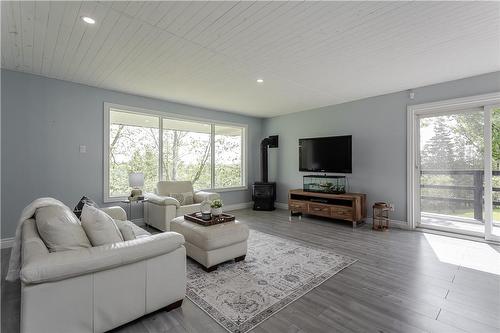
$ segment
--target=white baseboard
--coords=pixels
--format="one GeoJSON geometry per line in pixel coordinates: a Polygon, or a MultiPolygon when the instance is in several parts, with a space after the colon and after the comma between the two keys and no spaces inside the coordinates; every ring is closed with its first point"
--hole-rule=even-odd
{"type": "Polygon", "coordinates": [[[249,208],[253,206],[253,202],[247,202],[245,203],[241,203],[229,205],[224,205],[223,207],[223,211],[231,211],[236,210],[249,208]]]}
{"type": "MultiPolygon", "coordinates": [[[[411,229],[409,225],[406,221],[394,220],[390,220],[390,226],[393,227],[401,229],[409,230],[411,229]]],[[[275,205],[277,208],[282,209],[288,210],[288,205],[289,204],[285,203],[276,202],[275,205]]],[[[373,218],[369,217],[365,219],[366,223],[371,225],[372,223],[372,219],[373,218]]]]}
{"type": "Polygon", "coordinates": [[[0,240],[0,247],[1,249],[13,247],[14,237],[9,237],[11,238],[5,238],[0,240]]]}
{"type": "MultiPolygon", "coordinates": [[[[389,220],[389,225],[390,227],[394,227],[400,229],[409,230],[411,229],[409,225],[406,221],[394,220],[390,219],[392,220],[389,220]]],[[[373,224],[373,221],[371,217],[370,217],[365,220],[367,224],[373,224]]]]}
{"type": "Polygon", "coordinates": [[[279,209],[289,210],[288,209],[288,205],[287,203],[275,202],[275,207],[279,209]]]}

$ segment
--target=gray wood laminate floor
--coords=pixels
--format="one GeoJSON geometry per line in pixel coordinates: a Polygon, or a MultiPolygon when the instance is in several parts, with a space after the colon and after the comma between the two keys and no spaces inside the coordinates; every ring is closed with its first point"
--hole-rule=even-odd
{"type": "MultiPolygon", "coordinates": [[[[500,247],[487,244],[412,231],[392,229],[387,232],[373,232],[367,224],[354,229],[346,223],[310,218],[293,218],[290,223],[287,211],[257,212],[248,209],[233,212],[253,229],[287,238],[298,239],[329,248],[339,253],[358,259],[356,263],[336,275],[255,328],[252,332],[461,332],[500,332],[500,247]]],[[[167,313],[162,311],[146,316],[114,331],[118,332],[226,332],[219,325],[186,298],[182,307],[167,313]]],[[[17,332],[19,328],[20,284],[4,282],[9,250],[5,248],[2,252],[1,312],[2,316],[1,332],[17,332]]]]}

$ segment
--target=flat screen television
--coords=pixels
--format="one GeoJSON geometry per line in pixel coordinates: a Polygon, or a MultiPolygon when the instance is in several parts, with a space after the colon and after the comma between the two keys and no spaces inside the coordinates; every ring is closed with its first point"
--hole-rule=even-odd
{"type": "Polygon", "coordinates": [[[352,173],[352,138],[351,134],[346,136],[341,136],[299,139],[299,170],[302,171],[323,172],[342,173],[352,173]]]}

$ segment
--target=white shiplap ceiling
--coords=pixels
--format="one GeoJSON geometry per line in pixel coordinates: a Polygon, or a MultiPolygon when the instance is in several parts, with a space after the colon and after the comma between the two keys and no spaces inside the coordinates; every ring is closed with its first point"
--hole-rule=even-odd
{"type": "Polygon", "coordinates": [[[256,116],[267,117],[299,111],[500,70],[500,2],[194,2],[70,1],[66,2],[2,2],[1,64],[3,68],[20,71],[141,95],[256,116]],[[96,25],[87,25],[81,19],[82,15],[96,19],[96,25]],[[256,84],[256,78],[264,78],[264,84],[256,84]]]}

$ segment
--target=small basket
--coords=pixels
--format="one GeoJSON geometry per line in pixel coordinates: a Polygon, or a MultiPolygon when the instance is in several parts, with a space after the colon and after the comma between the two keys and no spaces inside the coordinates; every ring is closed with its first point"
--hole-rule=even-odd
{"type": "Polygon", "coordinates": [[[390,207],[387,203],[383,202],[376,202],[373,206],[373,220],[372,229],[374,230],[381,231],[385,231],[389,229],[389,215],[390,207]]]}

